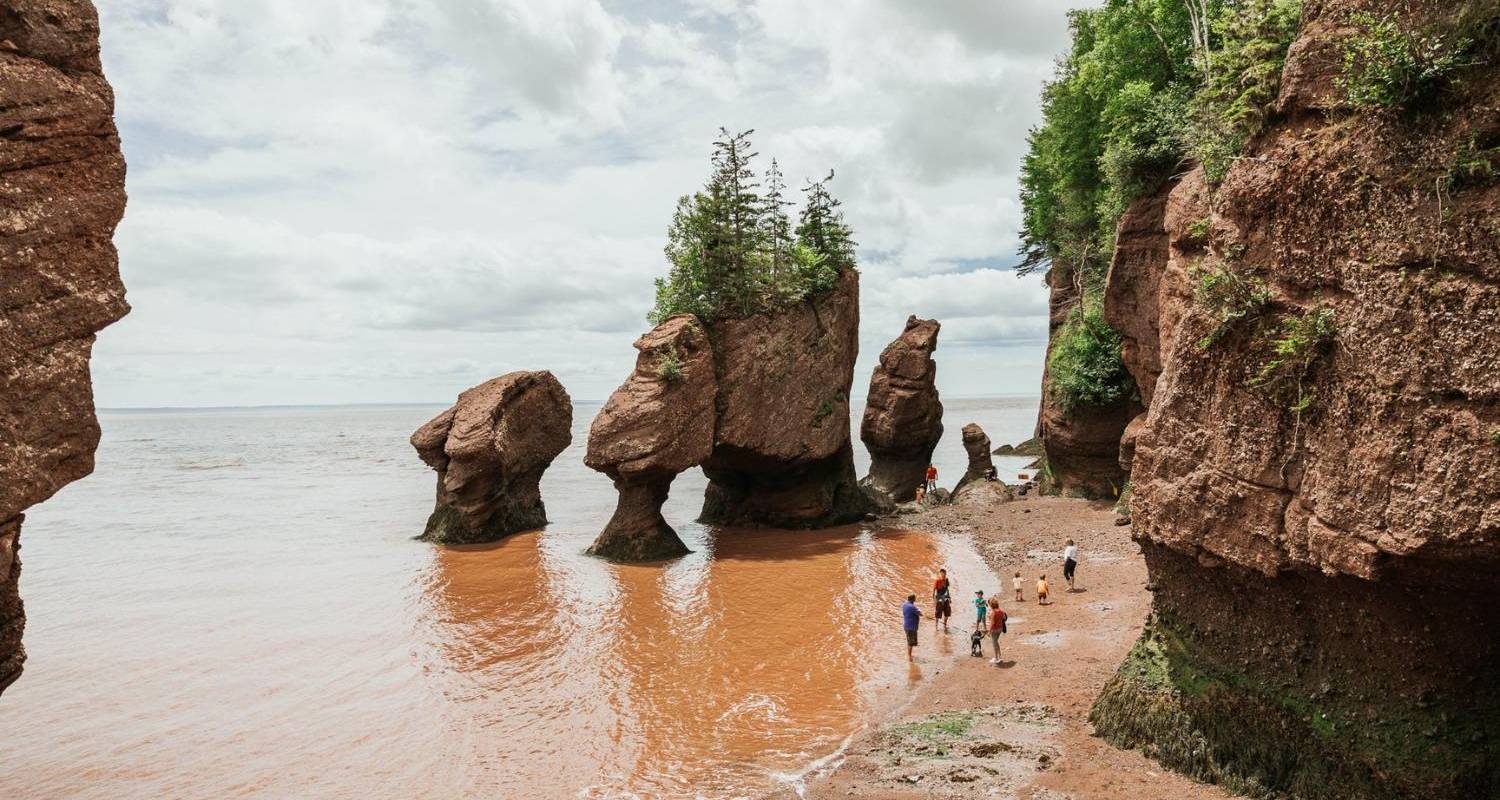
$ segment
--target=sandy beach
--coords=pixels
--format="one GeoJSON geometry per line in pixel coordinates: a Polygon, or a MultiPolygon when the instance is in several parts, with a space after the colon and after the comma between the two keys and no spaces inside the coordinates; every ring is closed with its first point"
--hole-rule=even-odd
{"type": "MultiPolygon", "coordinates": [[[[921,672],[922,685],[904,706],[854,739],[844,754],[805,782],[806,798],[1014,797],[1022,800],[1176,798],[1195,800],[1230,797],[1225,791],[1166,771],[1137,752],[1119,750],[1093,736],[1088,718],[1091,703],[1140,633],[1150,602],[1145,566],[1127,526],[1118,526],[1110,504],[1033,495],[991,507],[948,506],[891,521],[894,525],[970,537],[1004,586],[958,586],[951,634],[934,636],[931,620],[925,618],[913,673],[921,672]],[[973,589],[1001,590],[1002,606],[1009,615],[1008,633],[1001,638],[1002,665],[991,665],[988,638],[983,659],[968,655],[968,634],[973,624],[973,589]],[[1061,550],[1068,537],[1078,542],[1081,560],[1074,593],[1061,578],[1061,550]],[[1049,576],[1051,604],[1037,604],[1034,583],[1042,572],[1049,576]],[[1018,570],[1022,573],[1026,602],[1016,603],[1009,579],[1018,570]]],[[[891,647],[901,646],[896,614],[892,615],[891,647]]],[[[789,788],[770,797],[785,800],[798,796],[789,788]]],[[[931,612],[930,597],[918,596],[925,615],[931,612]]]]}

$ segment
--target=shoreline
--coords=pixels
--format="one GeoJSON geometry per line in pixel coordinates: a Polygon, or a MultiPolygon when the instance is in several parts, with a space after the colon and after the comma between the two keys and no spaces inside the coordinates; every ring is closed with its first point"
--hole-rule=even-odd
{"type": "MultiPolygon", "coordinates": [[[[1219,800],[1233,796],[1223,790],[1168,771],[1136,751],[1119,750],[1093,735],[1087,718],[1094,699],[1139,636],[1150,606],[1144,560],[1126,526],[1116,526],[1111,504],[1039,495],[1033,493],[1006,504],[948,506],[884,521],[882,527],[924,530],[941,536],[967,536],[1001,584],[984,591],[1000,590],[1001,606],[1010,615],[1009,630],[1001,639],[1002,665],[993,666],[987,637],[983,659],[966,655],[970,616],[956,612],[950,634],[933,639],[930,616],[924,616],[923,640],[917,651],[918,667],[933,669],[902,703],[874,717],[835,752],[817,760],[801,780],[763,795],[768,800],[862,797],[1013,797],[1031,800],[1131,800],[1142,797],[1219,800]],[[1061,578],[1061,549],[1069,537],[1079,544],[1078,592],[1069,592],[1061,578]],[[1035,597],[1036,577],[1047,573],[1052,603],[1039,607],[1035,597]],[[1020,569],[1027,602],[1016,603],[1008,579],[1020,569]]],[[[958,599],[971,597],[974,587],[958,587],[958,599]]]]}

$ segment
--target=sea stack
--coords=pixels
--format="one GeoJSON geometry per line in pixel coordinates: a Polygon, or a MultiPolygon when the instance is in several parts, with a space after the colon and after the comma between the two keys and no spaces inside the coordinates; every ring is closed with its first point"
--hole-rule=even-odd
{"type": "Polygon", "coordinates": [[[0,12],[0,152],[0,204],[5,211],[0,238],[0,375],[0,506],[0,692],[20,676],[25,659],[22,637],[25,619],[19,594],[21,513],[92,471],[100,430],[94,411],[89,360],[96,333],[128,312],[112,236],[125,208],[125,166],[113,117],[113,93],[101,70],[97,13],[85,0],[10,0],[0,12]]]}
{"type": "MultiPolygon", "coordinates": [[[[1500,187],[1490,166],[1461,174],[1452,166],[1466,157],[1496,163],[1492,146],[1500,129],[1493,107],[1500,62],[1478,58],[1443,89],[1439,106],[1413,122],[1415,112],[1353,107],[1345,100],[1341,50],[1353,35],[1349,20],[1369,4],[1331,0],[1307,5],[1296,41],[1290,47],[1274,115],[1211,193],[1202,168],[1140,202],[1126,217],[1165,244],[1115,259],[1104,306],[1128,343],[1124,358],[1150,408],[1130,432],[1131,518],[1154,588],[1147,630],[1093,707],[1098,734],[1117,745],[1137,746],[1170,767],[1248,794],[1305,798],[1492,798],[1500,784],[1500,409],[1500,187]],[[1229,316],[1193,292],[1209,272],[1249,287],[1229,316]]],[[[1392,5],[1384,11],[1400,30],[1446,30],[1466,4],[1392,5]]]]}
{"type": "Polygon", "coordinates": [[[834,289],[786,309],[718,320],[708,326],[718,370],[718,418],[713,455],[703,465],[709,480],[701,518],[705,523],[800,528],[824,527],[862,519],[870,505],[855,479],[849,423],[849,394],[858,347],[858,272],[850,268],[840,274],[834,289]]]}
{"type": "Polygon", "coordinates": [[[634,342],[638,353],[635,369],[625,383],[613,393],[591,425],[585,464],[611,477],[619,495],[615,513],[588,552],[613,560],[638,562],[670,558],[690,552],[660,513],[676,475],[707,460],[714,446],[716,382],[713,355],[706,332],[694,315],[678,315],[668,319],[634,342]]]}
{"type": "Polygon", "coordinates": [[[896,503],[913,500],[917,486],[923,483],[926,469],[943,432],[942,417],[943,409],[935,383],[937,366],[931,355],[936,350],[940,324],[935,320],[922,320],[912,315],[906,322],[904,332],[883,350],[871,378],[861,428],[861,438],[871,456],[870,472],[860,485],[883,494],[896,503]]]}
{"type": "Polygon", "coordinates": [[[571,442],[572,403],[566,391],[549,371],[517,371],[498,377],[462,392],[456,404],[418,429],[410,439],[422,460],[438,472],[436,506],[420,539],[446,544],[462,544],[494,541],[517,532],[538,528],[547,522],[538,484],[546,468],[571,442]]]}

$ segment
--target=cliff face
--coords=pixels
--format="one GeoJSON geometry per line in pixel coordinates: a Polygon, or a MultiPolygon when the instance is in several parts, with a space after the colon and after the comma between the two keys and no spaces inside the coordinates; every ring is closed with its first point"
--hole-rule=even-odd
{"type": "Polygon", "coordinates": [[[92,5],[82,0],[13,0],[0,10],[0,179],[0,367],[0,549],[0,691],[19,677],[25,656],[21,643],[24,616],[19,594],[21,512],[90,472],[100,433],[94,410],[88,361],[96,332],[128,312],[112,237],[125,205],[125,167],[113,118],[113,94],[100,68],[97,15],[92,5]]]}
{"type": "MultiPolygon", "coordinates": [[[[1460,798],[1500,794],[1500,431],[1500,183],[1492,172],[1454,174],[1455,165],[1500,142],[1500,64],[1479,64],[1448,90],[1440,108],[1418,114],[1349,108],[1337,83],[1351,12],[1373,4],[1328,0],[1305,5],[1303,28],[1287,63],[1276,117],[1212,194],[1197,171],[1169,188],[1164,206],[1149,197],[1132,212],[1154,245],[1115,259],[1106,311],[1127,341],[1126,360],[1150,408],[1133,428],[1131,517],[1157,592],[1149,629],[1095,708],[1095,727],[1117,743],[1142,746],[1169,765],[1256,795],[1282,791],[1300,797],[1460,798]],[[1245,283],[1233,305],[1238,321],[1221,326],[1224,307],[1193,295],[1213,273],[1245,283]]],[[[1441,17],[1445,5],[1416,2],[1408,11],[1414,23],[1441,17]]]]}
{"type": "Polygon", "coordinates": [[[718,373],[717,420],[713,455],[703,465],[709,480],[701,520],[722,525],[762,525],[791,528],[828,526],[861,519],[868,505],[854,475],[849,425],[849,395],[858,348],[858,273],[851,269],[842,274],[835,289],[777,314],[717,321],[708,327],[718,373]]]}
{"type": "MultiPolygon", "coordinates": [[[[1126,476],[1118,462],[1120,438],[1127,424],[1140,410],[1139,404],[1127,396],[1105,406],[1085,406],[1066,411],[1052,394],[1048,371],[1044,369],[1042,398],[1037,427],[1037,436],[1044,450],[1049,477],[1044,480],[1047,490],[1094,498],[1110,498],[1125,484],[1126,476]]],[[[1050,286],[1049,313],[1049,359],[1059,331],[1067,321],[1069,313],[1079,305],[1081,297],[1072,272],[1063,266],[1055,264],[1047,277],[1050,286]]]]}

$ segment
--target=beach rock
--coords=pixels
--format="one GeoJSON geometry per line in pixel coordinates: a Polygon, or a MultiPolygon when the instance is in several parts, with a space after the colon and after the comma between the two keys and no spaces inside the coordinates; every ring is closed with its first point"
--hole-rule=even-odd
{"type": "Polygon", "coordinates": [[[991,440],[977,423],[968,423],[962,429],[962,442],[968,456],[968,463],[966,471],[955,487],[955,494],[967,484],[975,481],[984,482],[987,474],[994,469],[991,453],[991,440]]]}
{"type": "Polygon", "coordinates": [[[854,475],[849,419],[849,395],[858,348],[858,273],[848,269],[833,290],[777,313],[761,313],[746,318],[717,320],[708,327],[717,365],[717,426],[713,453],[703,466],[709,481],[700,520],[717,525],[754,525],[793,528],[825,527],[860,520],[870,509],[854,475]]]}
{"type": "Polygon", "coordinates": [[[953,491],[950,501],[956,505],[983,507],[1014,501],[1016,493],[1003,482],[998,480],[993,481],[979,480],[962,484],[953,491]]]}
{"type": "MultiPolygon", "coordinates": [[[[1500,475],[1500,183],[1484,173],[1452,179],[1452,191],[1413,189],[1451,176],[1454,159],[1474,156],[1473,143],[1500,141],[1493,87],[1500,86],[1500,62],[1473,63],[1443,91],[1442,109],[1416,126],[1403,114],[1345,106],[1337,83],[1352,13],[1369,7],[1353,0],[1309,2],[1287,64],[1276,115],[1234,163],[1209,204],[1199,169],[1171,188],[1162,223],[1169,247],[1142,249],[1111,275],[1105,311],[1138,346],[1127,362],[1150,404],[1143,422],[1132,422],[1130,518],[1133,536],[1142,544],[1154,592],[1152,621],[1136,650],[1095,706],[1095,730],[1119,746],[1141,746],[1171,767],[1205,778],[1290,797],[1483,797],[1500,783],[1500,737],[1464,733],[1491,729],[1500,693],[1500,475]],[[1201,345],[1219,319],[1191,298],[1190,265],[1223,266],[1264,285],[1269,301],[1225,335],[1201,345]],[[1327,313],[1332,333],[1280,384],[1256,385],[1288,329],[1327,313]],[[1216,676],[1184,687],[1171,682],[1179,675],[1216,676]],[[1170,657],[1171,670],[1146,668],[1170,657]],[[1265,763],[1289,765],[1271,775],[1265,763]]],[[[1437,29],[1454,22],[1463,4],[1423,4],[1389,10],[1401,29],[1437,29]]]]}
{"type": "Polygon", "coordinates": [[[871,456],[870,472],[861,484],[901,502],[912,498],[918,485],[922,484],[934,450],[943,433],[942,417],[943,409],[935,383],[936,364],[931,355],[937,346],[940,324],[934,320],[921,320],[911,315],[902,334],[885,348],[871,378],[861,429],[861,438],[871,456]]]}
{"type": "Polygon", "coordinates": [[[420,458],[438,473],[436,504],[420,539],[446,544],[463,544],[494,541],[517,532],[539,528],[547,522],[538,484],[546,468],[571,442],[572,403],[566,391],[549,371],[517,371],[487,381],[461,393],[456,404],[419,428],[410,439],[420,458]]]}
{"type": "Polygon", "coordinates": [[[113,94],[100,69],[98,15],[86,0],[9,0],[0,11],[0,37],[9,43],[0,52],[0,240],[0,450],[0,692],[19,677],[26,657],[22,642],[25,617],[19,593],[21,513],[92,471],[100,431],[94,409],[89,361],[96,333],[128,312],[112,235],[125,207],[125,166],[113,117],[113,94]]]}
{"type": "Polygon", "coordinates": [[[1023,457],[1035,457],[1044,455],[1045,451],[1041,439],[1037,436],[1016,445],[1004,444],[993,450],[993,455],[1023,457]]]}
{"type": "Polygon", "coordinates": [[[609,399],[592,422],[584,464],[611,477],[620,496],[614,514],[588,552],[618,561],[650,561],[676,557],[689,551],[660,512],[676,475],[705,461],[712,452],[714,441],[716,384],[713,354],[705,329],[694,315],[678,315],[668,319],[634,342],[638,353],[634,371],[609,399]]]}

